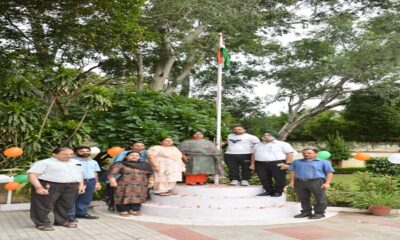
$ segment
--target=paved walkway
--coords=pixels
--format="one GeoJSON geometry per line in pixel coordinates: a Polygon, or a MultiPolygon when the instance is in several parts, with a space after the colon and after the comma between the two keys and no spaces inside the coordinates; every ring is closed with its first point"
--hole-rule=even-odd
{"type": "Polygon", "coordinates": [[[170,239],[183,240],[212,240],[216,239],[227,240],[242,240],[246,239],[257,240],[269,239],[278,240],[317,240],[321,239],[362,240],[400,240],[400,216],[380,217],[373,216],[362,213],[340,213],[333,217],[318,221],[280,225],[252,226],[210,226],[174,225],[134,221],[111,217],[97,212],[101,219],[96,220],[88,220],[84,219],[80,220],[79,225],[77,229],[68,229],[61,227],[55,227],[57,231],[49,232],[44,232],[36,230],[30,220],[28,211],[16,211],[12,212],[0,212],[0,240],[49,240],[53,239],[60,240],[93,240],[97,239],[105,240],[109,239],[118,240],[132,240],[137,239],[146,240],[170,239]]]}

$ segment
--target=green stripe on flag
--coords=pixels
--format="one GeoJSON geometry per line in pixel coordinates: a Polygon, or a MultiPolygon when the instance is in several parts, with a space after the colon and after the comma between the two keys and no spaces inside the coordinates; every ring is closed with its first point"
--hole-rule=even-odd
{"type": "Polygon", "coordinates": [[[222,56],[224,60],[224,68],[227,69],[231,66],[230,56],[226,48],[220,48],[220,50],[222,54],[222,56]]]}

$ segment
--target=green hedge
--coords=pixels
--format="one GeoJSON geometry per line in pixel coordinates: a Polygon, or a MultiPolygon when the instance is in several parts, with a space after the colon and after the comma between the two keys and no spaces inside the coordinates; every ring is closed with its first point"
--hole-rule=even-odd
{"type": "Polygon", "coordinates": [[[400,176],[400,164],[394,164],[388,161],[387,158],[372,158],[372,159],[366,162],[366,167],[368,171],[377,174],[387,175],[394,176],[400,176]]]}
{"type": "Polygon", "coordinates": [[[358,172],[363,172],[367,171],[367,168],[363,167],[353,167],[351,168],[335,168],[335,174],[352,174],[358,172]]]}

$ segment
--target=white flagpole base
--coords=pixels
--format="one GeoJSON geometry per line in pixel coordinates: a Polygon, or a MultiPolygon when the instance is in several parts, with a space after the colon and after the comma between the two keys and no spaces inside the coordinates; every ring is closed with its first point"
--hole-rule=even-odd
{"type": "Polygon", "coordinates": [[[12,203],[11,199],[12,201],[12,191],[10,190],[8,190],[7,200],[7,204],[11,204],[12,203]]]}

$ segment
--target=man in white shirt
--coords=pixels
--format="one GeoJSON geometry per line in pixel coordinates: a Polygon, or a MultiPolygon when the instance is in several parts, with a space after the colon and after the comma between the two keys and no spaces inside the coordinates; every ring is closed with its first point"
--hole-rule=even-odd
{"type": "Polygon", "coordinates": [[[251,156],[253,152],[253,148],[255,144],[260,142],[256,136],[246,133],[246,130],[243,126],[237,125],[232,127],[233,134],[229,134],[227,139],[228,145],[227,149],[225,153],[225,161],[228,167],[229,172],[230,184],[235,186],[239,185],[245,186],[249,186],[249,180],[251,176],[250,166],[251,156]],[[240,167],[241,169],[241,175],[240,172],[240,167]]]}
{"type": "Polygon", "coordinates": [[[268,131],[264,131],[262,136],[263,142],[259,143],[255,145],[251,160],[250,169],[255,170],[266,192],[260,194],[257,196],[267,196],[278,197],[282,196],[283,190],[286,185],[286,173],[289,166],[293,159],[293,154],[295,151],[289,143],[277,140],[279,133],[270,130],[268,131]]]}
{"type": "Polygon", "coordinates": [[[72,159],[73,155],[72,149],[64,147],[58,147],[53,152],[53,157],[35,162],[28,171],[29,175],[29,180],[32,186],[30,217],[35,224],[37,229],[43,231],[53,231],[49,217],[50,210],[54,212],[54,225],[57,225],[69,228],[76,228],[77,224],[69,222],[68,214],[68,210],[72,208],[75,197],[78,193],[82,195],[85,191],[83,176],[83,171],[81,163],[79,161],[72,159]]]}

